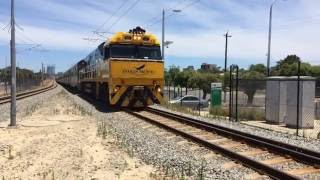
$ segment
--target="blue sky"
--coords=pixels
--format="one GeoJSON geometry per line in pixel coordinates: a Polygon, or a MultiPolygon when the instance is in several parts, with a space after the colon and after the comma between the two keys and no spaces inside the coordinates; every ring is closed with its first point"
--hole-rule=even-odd
{"type": "MultiPolygon", "coordinates": [[[[100,37],[92,33],[108,19],[110,20],[102,27],[100,31],[126,31],[136,26],[140,26],[157,35],[161,40],[161,17],[162,9],[165,8],[168,16],[166,22],[166,39],[174,42],[166,51],[166,66],[175,65],[182,67],[193,65],[198,68],[202,62],[213,63],[222,66],[224,62],[224,48],[225,44],[223,34],[228,30],[232,36],[229,45],[229,63],[235,63],[244,68],[253,63],[266,63],[268,18],[269,6],[274,0],[146,0],[24,0],[16,0],[17,42],[17,61],[20,66],[30,68],[36,71],[40,70],[41,64],[55,64],[57,71],[63,71],[84,57],[98,45],[100,41],[87,41],[82,38],[96,39],[100,37]],[[182,13],[176,13],[171,16],[172,9],[182,9],[182,13]],[[110,19],[111,15],[123,4],[122,8],[110,19]],[[41,44],[41,47],[33,48],[30,44],[41,44]],[[139,1],[131,10],[125,13],[136,1],[139,1]],[[110,28],[110,27],[117,19],[121,20],[110,28]],[[189,6],[193,1],[197,2],[189,6]]],[[[320,39],[319,31],[320,27],[320,0],[289,0],[285,1],[279,0],[274,7],[273,26],[272,53],[271,59],[273,63],[289,54],[296,54],[306,61],[313,64],[320,64],[320,53],[319,49],[320,39]]],[[[5,27],[10,22],[10,0],[0,0],[0,68],[9,63],[9,39],[10,35],[5,27]]]]}

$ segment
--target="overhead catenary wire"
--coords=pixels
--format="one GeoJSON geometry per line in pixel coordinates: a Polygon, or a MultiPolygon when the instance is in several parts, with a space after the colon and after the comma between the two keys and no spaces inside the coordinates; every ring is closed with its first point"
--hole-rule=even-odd
{"type": "MultiPolygon", "coordinates": [[[[167,9],[167,10],[171,11],[169,10],[173,10],[181,4],[182,4],[186,1],[188,0],[182,0],[181,2],[179,1],[177,2],[172,6],[167,9]]],[[[155,16],[148,21],[151,22],[151,23],[157,20],[158,20],[160,15],[157,15],[155,16]]]]}
{"type": "MultiPolygon", "coordinates": [[[[199,2],[201,1],[199,0],[193,0],[193,1],[186,5],[180,9],[182,11],[194,5],[199,2]]],[[[156,21],[146,26],[147,27],[151,27],[158,23],[160,23],[162,20],[162,18],[158,18],[156,21]]],[[[166,16],[166,19],[170,18],[172,16],[176,14],[173,12],[169,14],[166,16]]]]}
{"type": "Polygon", "coordinates": [[[129,8],[127,8],[127,10],[123,13],[109,26],[106,31],[109,32],[113,27],[114,26],[126,15],[142,0],[137,0],[133,2],[129,8]]]}
{"type": "Polygon", "coordinates": [[[106,19],[107,20],[103,22],[94,32],[97,32],[101,30],[105,25],[107,23],[122,9],[126,4],[126,3],[130,1],[131,0],[124,0],[120,6],[106,19]]]}
{"type": "Polygon", "coordinates": [[[44,46],[40,43],[39,43],[27,36],[23,33],[24,29],[22,28],[18,29],[22,32],[16,31],[18,38],[18,39],[23,40],[21,41],[25,44],[30,44],[31,47],[26,48],[22,50],[20,50],[16,53],[19,53],[27,51],[31,51],[46,52],[51,51],[43,47],[44,46]]]}

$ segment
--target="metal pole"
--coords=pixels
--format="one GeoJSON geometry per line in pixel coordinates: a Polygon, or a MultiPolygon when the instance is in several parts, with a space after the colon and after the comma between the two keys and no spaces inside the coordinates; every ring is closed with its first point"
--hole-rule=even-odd
{"type": "Polygon", "coordinates": [[[269,27],[268,42],[268,47],[267,62],[267,71],[266,73],[268,78],[270,75],[270,61],[271,53],[270,55],[271,51],[271,43],[272,27],[272,18],[273,6],[276,1],[275,1],[271,4],[270,8],[269,21],[269,27]]]}
{"type": "Polygon", "coordinates": [[[236,120],[238,123],[238,93],[239,79],[239,68],[237,64],[236,69],[236,95],[235,106],[236,104],[235,110],[236,120]]]}
{"type": "Polygon", "coordinates": [[[11,41],[10,45],[11,65],[11,105],[10,122],[9,126],[16,126],[16,59],[15,40],[15,19],[14,14],[15,16],[14,7],[14,0],[11,0],[11,41]]]}
{"type": "Polygon", "coordinates": [[[42,62],[41,67],[41,86],[43,86],[44,72],[44,66],[42,62]]]}
{"type": "Polygon", "coordinates": [[[165,36],[165,11],[163,8],[162,17],[162,42],[161,46],[162,56],[162,60],[166,59],[165,58],[165,51],[164,53],[165,49],[164,51],[165,36]]]}
{"type": "Polygon", "coordinates": [[[298,71],[297,86],[297,112],[296,127],[296,134],[298,137],[299,125],[299,121],[300,117],[299,119],[300,113],[300,72],[301,74],[300,69],[301,62],[299,60],[298,62],[298,71]]]}
{"type": "Polygon", "coordinates": [[[201,116],[200,103],[201,105],[201,90],[199,86],[199,107],[198,105],[199,112],[199,116],[201,116]]]}
{"type": "Polygon", "coordinates": [[[232,118],[232,97],[233,99],[232,94],[232,66],[230,66],[230,70],[229,85],[229,120],[233,119],[232,118]]]}
{"type": "Polygon", "coordinates": [[[169,99],[168,99],[170,102],[170,82],[168,80],[168,95],[169,99]]]}
{"type": "MultiPolygon", "coordinates": [[[[228,47],[228,38],[231,37],[233,37],[229,35],[228,32],[224,35],[225,37],[226,42],[225,45],[225,59],[224,74],[224,80],[225,82],[224,83],[226,84],[226,77],[225,79],[227,68],[227,63],[228,47]]],[[[226,101],[226,88],[224,84],[224,104],[226,101]]]]}

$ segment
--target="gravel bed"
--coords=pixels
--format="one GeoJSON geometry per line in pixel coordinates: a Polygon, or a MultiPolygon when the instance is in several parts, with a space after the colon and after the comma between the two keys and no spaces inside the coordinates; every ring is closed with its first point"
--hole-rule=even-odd
{"type": "Polygon", "coordinates": [[[315,174],[310,174],[306,175],[300,176],[302,179],[315,180],[319,180],[320,176],[319,178],[319,175],[315,174]]]}
{"type": "Polygon", "coordinates": [[[320,140],[318,139],[310,139],[302,137],[298,137],[294,135],[285,133],[277,132],[260,128],[246,125],[238,123],[239,122],[233,122],[226,120],[212,119],[203,117],[195,116],[188,114],[177,112],[158,105],[154,105],[153,108],[155,108],[166,111],[171,112],[178,114],[183,115],[190,117],[207,122],[216,124],[222,126],[238,130],[244,132],[267,138],[283,142],[301,147],[320,152],[320,140]]]}
{"type": "Polygon", "coordinates": [[[239,153],[242,152],[244,152],[256,150],[256,148],[250,146],[244,145],[246,146],[233,147],[232,150],[239,153]]]}
{"type": "Polygon", "coordinates": [[[150,131],[142,128],[131,120],[133,117],[123,112],[103,112],[99,111],[89,103],[76,95],[70,94],[75,103],[92,112],[93,116],[98,119],[98,127],[99,131],[98,134],[102,136],[112,136],[116,138],[119,145],[128,151],[128,153],[141,159],[146,163],[154,166],[158,168],[168,176],[173,176],[176,178],[180,178],[183,176],[189,176],[193,179],[198,179],[202,177],[206,179],[242,179],[247,174],[255,173],[254,171],[246,167],[227,169],[223,169],[222,164],[232,161],[222,156],[218,156],[209,160],[204,159],[203,155],[207,153],[203,150],[203,154],[196,151],[191,151],[189,143],[178,145],[176,142],[182,137],[176,137],[169,139],[163,136],[156,135],[154,128],[150,131]]]}
{"type": "MultiPolygon", "coordinates": [[[[54,89],[50,90],[46,92],[41,93],[37,95],[21,99],[22,100],[17,100],[17,121],[21,120],[24,116],[34,111],[48,98],[56,94],[62,90],[62,88],[63,87],[59,86],[54,89]]],[[[8,121],[10,118],[10,103],[0,104],[0,114],[1,114],[0,118],[0,122],[3,121],[8,121]]]]}
{"type": "Polygon", "coordinates": [[[306,165],[298,162],[292,161],[294,162],[288,162],[275,165],[272,165],[272,167],[279,169],[281,169],[285,171],[287,171],[300,168],[305,167],[306,167],[306,165]]]}

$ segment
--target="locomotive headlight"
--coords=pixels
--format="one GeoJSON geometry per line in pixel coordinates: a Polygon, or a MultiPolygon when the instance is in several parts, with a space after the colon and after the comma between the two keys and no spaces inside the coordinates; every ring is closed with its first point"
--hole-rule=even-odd
{"type": "Polygon", "coordinates": [[[160,94],[161,90],[160,85],[159,87],[158,85],[156,89],[160,94]]]}
{"type": "Polygon", "coordinates": [[[113,90],[113,91],[115,94],[118,90],[119,92],[120,87],[118,86],[116,86],[113,90]]]}

